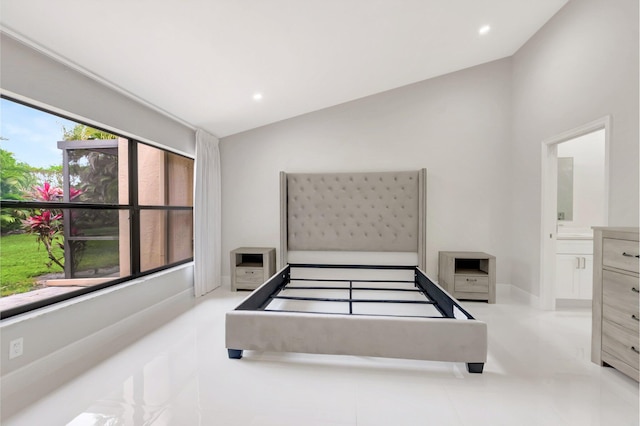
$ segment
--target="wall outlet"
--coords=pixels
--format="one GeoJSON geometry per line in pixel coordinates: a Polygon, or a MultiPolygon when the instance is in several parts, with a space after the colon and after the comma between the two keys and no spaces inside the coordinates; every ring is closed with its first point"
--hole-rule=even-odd
{"type": "Polygon", "coordinates": [[[9,344],[9,359],[17,358],[23,354],[23,338],[19,338],[17,339],[11,340],[9,344]]]}

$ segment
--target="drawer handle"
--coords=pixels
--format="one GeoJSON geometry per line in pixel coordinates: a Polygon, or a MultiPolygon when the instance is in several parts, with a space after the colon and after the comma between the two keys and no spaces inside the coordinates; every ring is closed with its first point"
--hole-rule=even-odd
{"type": "Polygon", "coordinates": [[[632,288],[631,290],[634,292],[639,293],[640,293],[640,292],[637,288],[633,287],[632,288]]]}
{"type": "Polygon", "coordinates": [[[625,252],[623,252],[622,255],[626,257],[631,257],[640,258],[640,255],[636,255],[625,252]]]}
{"type": "Polygon", "coordinates": [[[466,281],[471,282],[475,282],[478,280],[476,279],[471,279],[467,278],[466,281]]]}
{"type": "Polygon", "coordinates": [[[637,320],[635,321],[640,321],[640,318],[638,317],[634,314],[632,314],[632,319],[637,320]]]}
{"type": "Polygon", "coordinates": [[[640,352],[635,346],[631,346],[631,350],[632,350],[637,353],[640,354],[640,352]]]}

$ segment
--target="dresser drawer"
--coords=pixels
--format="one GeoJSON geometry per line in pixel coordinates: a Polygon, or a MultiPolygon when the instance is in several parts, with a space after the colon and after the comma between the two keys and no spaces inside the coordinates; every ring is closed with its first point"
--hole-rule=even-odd
{"type": "Polygon", "coordinates": [[[603,241],[603,260],[603,266],[608,266],[637,273],[639,272],[640,260],[637,256],[639,255],[639,246],[637,241],[623,240],[618,239],[604,238],[603,241]]]}
{"type": "MultiPolygon", "coordinates": [[[[640,293],[636,292],[640,285],[638,277],[633,276],[607,270],[603,270],[602,277],[603,317],[612,319],[615,317],[619,319],[613,322],[621,324],[620,319],[624,318],[624,324],[628,321],[633,321],[637,323],[632,317],[633,314],[638,319],[640,312],[640,293]]],[[[633,328],[638,331],[637,324],[633,328]]]]}
{"type": "Polygon", "coordinates": [[[489,293],[489,277],[481,275],[462,275],[456,274],[454,278],[454,287],[456,292],[489,293]]]}
{"type": "Polygon", "coordinates": [[[236,283],[260,284],[264,281],[263,268],[241,267],[236,267],[236,283]]]}
{"type": "Polygon", "coordinates": [[[638,370],[640,362],[639,345],[639,339],[638,334],[605,320],[602,325],[602,350],[605,352],[637,370],[638,370]]]}
{"type": "Polygon", "coordinates": [[[609,305],[605,303],[603,306],[603,319],[621,326],[636,334],[640,333],[640,325],[638,309],[636,308],[634,312],[630,312],[613,305],[609,305]]]}

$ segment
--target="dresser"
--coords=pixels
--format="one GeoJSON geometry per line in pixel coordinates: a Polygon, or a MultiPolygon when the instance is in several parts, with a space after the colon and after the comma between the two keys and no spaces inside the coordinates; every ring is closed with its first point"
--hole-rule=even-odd
{"type": "Polygon", "coordinates": [[[602,227],[594,227],[593,305],[592,326],[592,347],[591,358],[594,363],[613,367],[637,381],[640,380],[640,291],[639,268],[640,264],[638,228],[602,227]]]}
{"type": "Polygon", "coordinates": [[[484,300],[490,303],[495,303],[496,282],[495,273],[495,256],[483,252],[449,251],[439,251],[439,266],[438,277],[439,285],[446,289],[453,297],[462,300],[484,300]]]}
{"type": "Polygon", "coordinates": [[[276,253],[275,248],[263,247],[241,247],[231,251],[230,255],[231,267],[231,290],[253,290],[265,282],[276,272],[275,267],[276,253]]]}

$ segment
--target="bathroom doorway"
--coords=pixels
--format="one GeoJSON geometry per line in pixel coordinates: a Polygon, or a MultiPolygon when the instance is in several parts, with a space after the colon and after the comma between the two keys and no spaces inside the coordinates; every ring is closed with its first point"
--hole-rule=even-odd
{"type": "Polygon", "coordinates": [[[553,137],[542,143],[542,221],[540,278],[541,276],[540,304],[543,309],[555,310],[558,302],[588,303],[591,298],[592,272],[592,226],[605,226],[608,222],[608,193],[610,120],[608,116],[553,137]]]}

